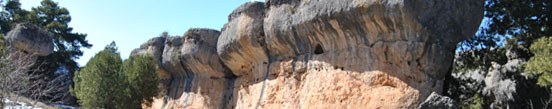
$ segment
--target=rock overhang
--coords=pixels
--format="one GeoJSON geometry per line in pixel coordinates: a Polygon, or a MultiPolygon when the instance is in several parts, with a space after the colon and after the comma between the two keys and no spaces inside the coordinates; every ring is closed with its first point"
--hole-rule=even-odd
{"type": "MultiPolygon", "coordinates": [[[[483,1],[473,0],[450,0],[446,1],[428,0],[267,0],[267,3],[257,2],[249,2],[239,7],[229,15],[228,22],[219,33],[209,30],[193,29],[182,37],[166,38],[177,42],[166,42],[161,58],[163,63],[177,64],[182,69],[174,69],[168,72],[184,72],[174,74],[197,74],[215,77],[224,77],[231,74],[224,80],[234,85],[220,87],[234,87],[229,89],[238,92],[227,92],[240,97],[231,99],[241,99],[233,106],[242,107],[251,102],[240,98],[253,96],[242,93],[243,90],[255,91],[261,81],[271,83],[271,86],[280,87],[290,85],[288,75],[321,76],[318,78],[331,78],[316,74],[322,72],[338,75],[346,74],[367,83],[375,83],[360,85],[375,89],[390,90],[401,93],[396,96],[401,99],[381,98],[387,101],[408,102],[396,107],[417,107],[411,106],[421,102],[432,92],[441,92],[444,77],[450,68],[455,47],[458,42],[468,38],[476,32],[483,16],[483,1]],[[268,78],[284,78],[286,84],[276,84],[268,78]],[[374,79],[357,78],[359,74],[374,79]]],[[[299,87],[307,88],[312,83],[321,83],[314,88],[323,87],[327,88],[333,86],[323,86],[328,81],[318,82],[300,81],[307,78],[296,77],[299,82],[299,87]]],[[[299,100],[315,100],[317,99],[299,96],[299,100]]],[[[294,89],[301,92],[312,89],[294,89]]],[[[264,97],[261,91],[259,102],[264,97]]],[[[275,93],[282,90],[276,89],[275,93]]],[[[366,98],[366,102],[372,101],[366,98]]],[[[291,94],[285,96],[295,96],[291,94]]]]}

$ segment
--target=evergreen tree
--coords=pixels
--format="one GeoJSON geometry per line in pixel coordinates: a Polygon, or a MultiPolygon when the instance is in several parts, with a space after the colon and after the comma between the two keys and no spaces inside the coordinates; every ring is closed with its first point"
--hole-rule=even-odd
{"type": "MultiPolygon", "coordinates": [[[[477,57],[485,57],[486,54],[500,52],[502,51],[492,50],[491,49],[504,46],[508,49],[512,50],[522,58],[528,59],[532,56],[528,49],[535,40],[544,37],[552,36],[552,28],[550,27],[552,24],[552,1],[548,0],[486,0],[485,7],[485,17],[486,21],[484,25],[474,37],[459,44],[459,48],[462,50],[479,50],[482,51],[474,54],[477,57]]],[[[497,61],[502,59],[500,58],[495,58],[481,61],[497,61]]]]}
{"type": "MultiPolygon", "coordinates": [[[[467,70],[481,70],[480,74],[486,75],[492,65],[492,62],[502,65],[506,64],[509,60],[514,58],[524,61],[533,57],[534,50],[529,50],[536,40],[540,38],[552,36],[551,24],[552,15],[552,1],[548,0],[485,0],[485,17],[483,25],[475,36],[468,40],[461,42],[458,46],[458,57],[453,68],[453,74],[460,75],[464,74],[467,70]],[[509,53],[510,58],[505,54],[509,53]]],[[[507,72],[503,74],[505,78],[500,78],[503,80],[514,80],[516,85],[514,100],[501,103],[507,103],[501,106],[508,106],[516,108],[527,108],[532,106],[536,107],[546,105],[541,103],[529,103],[545,99],[549,99],[547,95],[541,93],[547,93],[545,88],[536,87],[536,78],[527,78],[522,74],[523,68],[521,66],[517,72],[507,72]]],[[[450,79],[448,94],[457,101],[466,104],[481,104],[481,101],[484,101],[481,106],[488,109],[493,102],[495,107],[500,108],[496,103],[493,95],[486,95],[482,94],[482,88],[489,86],[483,83],[472,80],[463,80],[459,78],[450,79]]]]}
{"type": "Polygon", "coordinates": [[[531,45],[530,49],[533,54],[534,52],[534,55],[529,61],[526,65],[526,69],[525,69],[531,76],[535,76],[539,78],[537,84],[541,86],[548,87],[550,88],[552,85],[552,38],[541,38],[531,45]]]}
{"type": "Polygon", "coordinates": [[[130,58],[124,61],[121,71],[123,76],[126,81],[125,83],[126,87],[124,91],[125,98],[123,98],[125,103],[120,103],[119,107],[128,108],[141,108],[141,104],[146,103],[144,104],[150,105],[151,101],[153,100],[152,97],[157,95],[159,82],[158,78],[159,78],[156,72],[157,68],[153,59],[151,56],[131,56],[130,58]]]}
{"type": "Polygon", "coordinates": [[[489,34],[495,35],[495,37],[502,37],[510,35],[515,39],[516,44],[520,44],[527,48],[537,39],[541,37],[545,37],[552,36],[552,28],[549,26],[552,26],[552,16],[549,14],[552,14],[552,1],[548,0],[488,0],[485,8],[486,12],[485,16],[490,20],[488,27],[484,30],[489,34]]]}
{"type": "Polygon", "coordinates": [[[14,28],[17,23],[27,22],[28,21],[30,12],[21,8],[21,2],[20,4],[19,0],[9,0],[7,1],[2,1],[0,2],[2,10],[0,13],[0,34],[6,34],[13,28],[14,28]]]}
{"type": "MultiPolygon", "coordinates": [[[[53,78],[60,76],[53,73],[57,71],[63,71],[61,75],[66,75],[72,78],[74,72],[79,68],[75,60],[76,59],[83,55],[80,47],[84,47],[88,48],[93,46],[86,41],[86,34],[72,32],[73,28],[68,26],[71,19],[69,12],[66,8],[61,7],[55,2],[51,0],[43,0],[40,6],[33,8],[29,11],[21,8],[21,3],[17,0],[0,0],[0,5],[2,10],[0,13],[0,34],[6,35],[17,23],[31,23],[47,30],[53,35],[54,48],[54,53],[43,57],[38,57],[37,63],[45,63],[37,67],[44,70],[35,73],[46,76],[45,78],[53,78]]],[[[73,100],[69,97],[64,104],[73,104],[73,100]]],[[[69,84],[73,84],[71,80],[67,80],[69,84]]],[[[70,89],[64,89],[67,93],[70,89]]]]}
{"type": "Polygon", "coordinates": [[[122,64],[122,61],[118,52],[116,46],[113,41],[111,44],[107,46],[101,51],[91,58],[84,68],[79,71],[75,73],[73,80],[75,82],[74,88],[71,88],[71,93],[79,99],[78,101],[81,106],[88,107],[114,108],[121,93],[120,85],[121,81],[118,74],[120,68],[122,64]]]}
{"type": "Polygon", "coordinates": [[[51,0],[43,0],[40,6],[32,8],[32,10],[28,11],[20,8],[22,4],[17,0],[8,0],[6,1],[2,1],[2,12],[0,12],[0,33],[5,34],[11,30],[16,24],[21,23],[31,23],[38,26],[44,28],[53,34],[54,43],[55,49],[54,53],[50,55],[39,59],[42,62],[51,63],[44,67],[46,74],[55,72],[57,70],[61,67],[66,68],[69,72],[73,72],[78,69],[78,65],[74,60],[78,58],[84,54],[80,49],[82,47],[90,48],[89,47],[93,46],[87,42],[86,38],[87,34],[72,32],[73,28],[68,26],[69,22],[71,21],[71,17],[68,10],[62,7],[59,7],[57,3],[51,0]]]}
{"type": "Polygon", "coordinates": [[[79,99],[79,103],[84,107],[101,108],[116,108],[123,109],[130,108],[132,109],[137,108],[141,108],[142,104],[148,104],[152,101],[152,97],[157,95],[159,82],[157,74],[157,68],[151,56],[132,56],[123,63],[117,50],[115,43],[113,41],[110,45],[106,46],[104,50],[96,54],[86,65],[83,69],[75,73],[74,81],[75,85],[73,89],[71,89],[71,93],[79,99]]]}
{"type": "Polygon", "coordinates": [[[72,32],[73,28],[68,26],[68,24],[71,20],[71,15],[70,17],[69,12],[66,8],[60,7],[54,2],[50,0],[43,0],[40,6],[32,8],[31,14],[29,14],[27,18],[28,22],[35,24],[44,28],[53,34],[55,49],[54,53],[46,57],[43,57],[42,60],[51,63],[50,66],[46,66],[47,73],[54,72],[63,66],[70,72],[74,72],[78,69],[78,65],[74,60],[83,55],[83,52],[79,49],[82,47],[91,47],[92,45],[88,43],[86,39],[86,34],[72,32]]]}

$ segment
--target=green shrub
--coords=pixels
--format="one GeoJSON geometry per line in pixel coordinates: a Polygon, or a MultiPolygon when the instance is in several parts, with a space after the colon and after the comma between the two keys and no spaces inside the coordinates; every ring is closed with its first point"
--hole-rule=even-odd
{"type": "Polygon", "coordinates": [[[529,72],[529,76],[534,77],[538,77],[538,81],[537,84],[541,86],[548,87],[552,86],[552,38],[543,37],[545,38],[541,38],[531,45],[530,49],[534,56],[530,58],[529,62],[526,64],[526,68],[524,71],[529,72]]]}

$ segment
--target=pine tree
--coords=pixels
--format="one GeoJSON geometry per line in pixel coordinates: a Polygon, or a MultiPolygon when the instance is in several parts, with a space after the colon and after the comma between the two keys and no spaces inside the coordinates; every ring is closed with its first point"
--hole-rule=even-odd
{"type": "Polygon", "coordinates": [[[20,4],[19,0],[9,0],[7,1],[2,1],[0,2],[2,10],[0,13],[0,34],[6,34],[13,28],[14,28],[17,23],[27,22],[28,21],[30,12],[21,8],[21,2],[20,4]]]}
{"type": "Polygon", "coordinates": [[[50,66],[46,66],[47,72],[54,72],[63,66],[70,72],[74,72],[78,69],[78,65],[74,60],[83,55],[83,52],[79,49],[82,47],[91,47],[92,45],[87,42],[86,38],[86,34],[72,32],[73,28],[68,26],[68,25],[71,20],[71,16],[69,15],[69,11],[65,8],[57,6],[57,3],[50,0],[43,0],[40,6],[33,8],[31,12],[27,17],[27,21],[44,28],[53,34],[55,49],[54,53],[46,57],[43,57],[41,60],[51,63],[50,66]]]}
{"type": "Polygon", "coordinates": [[[75,84],[74,88],[71,88],[72,95],[76,96],[79,100],[78,99],[79,104],[85,107],[113,108],[114,108],[118,99],[117,97],[121,95],[121,88],[120,83],[122,82],[119,77],[118,73],[122,63],[121,59],[114,42],[113,41],[110,45],[106,46],[103,50],[98,53],[92,58],[88,62],[83,69],[75,73],[73,80],[75,84]]]}
{"type": "Polygon", "coordinates": [[[132,56],[123,63],[117,50],[116,44],[113,41],[110,45],[106,46],[104,50],[98,53],[88,62],[84,68],[77,72],[75,72],[75,76],[73,79],[76,85],[71,89],[71,93],[78,98],[81,106],[95,108],[121,108],[119,109],[128,108],[141,108],[142,104],[148,104],[152,101],[152,97],[157,95],[159,82],[157,72],[156,74],[157,68],[151,56],[132,56]]]}
{"type": "MultiPolygon", "coordinates": [[[[480,74],[485,75],[492,66],[493,61],[502,66],[513,59],[517,59],[524,61],[533,57],[534,50],[529,50],[534,43],[539,38],[552,36],[552,30],[550,26],[552,25],[552,1],[548,0],[485,0],[485,19],[478,33],[468,40],[461,42],[458,46],[458,57],[453,68],[453,74],[458,75],[462,75],[468,70],[482,70],[480,74]],[[506,55],[508,52],[510,55],[506,55]]],[[[472,103],[476,100],[475,95],[482,95],[477,98],[484,102],[482,108],[490,108],[492,102],[496,108],[505,108],[504,106],[511,106],[515,108],[522,108],[537,107],[544,104],[538,103],[528,103],[550,98],[545,94],[547,88],[538,87],[536,78],[527,78],[521,73],[524,71],[522,65],[514,72],[504,72],[502,80],[514,80],[516,85],[514,100],[506,102],[506,101],[501,102],[503,107],[501,107],[493,95],[487,95],[481,94],[485,84],[471,79],[465,80],[457,78],[445,81],[451,81],[448,93],[454,100],[468,104],[472,103]]]]}
{"type": "MultiPolygon", "coordinates": [[[[82,47],[89,47],[93,46],[86,41],[86,34],[72,32],[73,28],[68,26],[68,23],[72,20],[67,9],[59,6],[51,0],[43,0],[40,6],[34,8],[30,11],[21,8],[21,3],[17,0],[0,0],[0,5],[2,10],[0,13],[0,34],[5,34],[11,30],[17,23],[31,23],[47,30],[52,33],[54,38],[53,42],[55,47],[54,51],[51,55],[37,58],[37,63],[45,63],[35,67],[43,70],[40,72],[35,72],[41,75],[48,76],[44,78],[55,78],[60,75],[55,75],[54,72],[58,71],[67,71],[67,73],[60,74],[62,75],[73,76],[73,72],[80,68],[74,60],[80,57],[84,53],[79,49],[82,47]]],[[[64,98],[64,104],[73,104],[70,97],[68,98],[64,98]]],[[[67,81],[72,84],[71,80],[67,81]]],[[[69,91],[69,89],[62,89],[64,90],[69,91]]]]}
{"type": "Polygon", "coordinates": [[[158,78],[159,78],[156,72],[157,67],[151,56],[131,56],[130,58],[124,61],[121,71],[123,76],[126,81],[125,83],[126,85],[125,94],[124,94],[126,98],[123,98],[126,103],[120,103],[119,107],[130,108],[141,108],[141,104],[145,103],[149,105],[152,101],[152,97],[157,95],[159,82],[158,78]]]}

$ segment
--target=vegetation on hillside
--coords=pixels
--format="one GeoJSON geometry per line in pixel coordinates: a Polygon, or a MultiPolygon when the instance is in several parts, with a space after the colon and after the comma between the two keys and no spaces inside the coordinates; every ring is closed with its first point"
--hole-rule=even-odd
{"type": "Polygon", "coordinates": [[[89,61],[83,69],[75,73],[74,81],[76,85],[70,90],[78,99],[79,104],[84,107],[103,108],[141,108],[143,103],[147,104],[152,101],[152,97],[157,95],[159,81],[156,72],[156,65],[154,65],[153,57],[147,56],[132,56],[123,62],[121,59],[114,41],[93,57],[89,61]]]}
{"type": "Polygon", "coordinates": [[[121,75],[124,80],[124,94],[126,102],[121,104],[128,104],[122,107],[133,108],[141,108],[142,103],[149,105],[153,101],[153,97],[158,95],[159,87],[159,78],[156,72],[157,70],[157,64],[156,66],[152,56],[131,56],[126,60],[125,60],[121,68],[121,75]]]}

